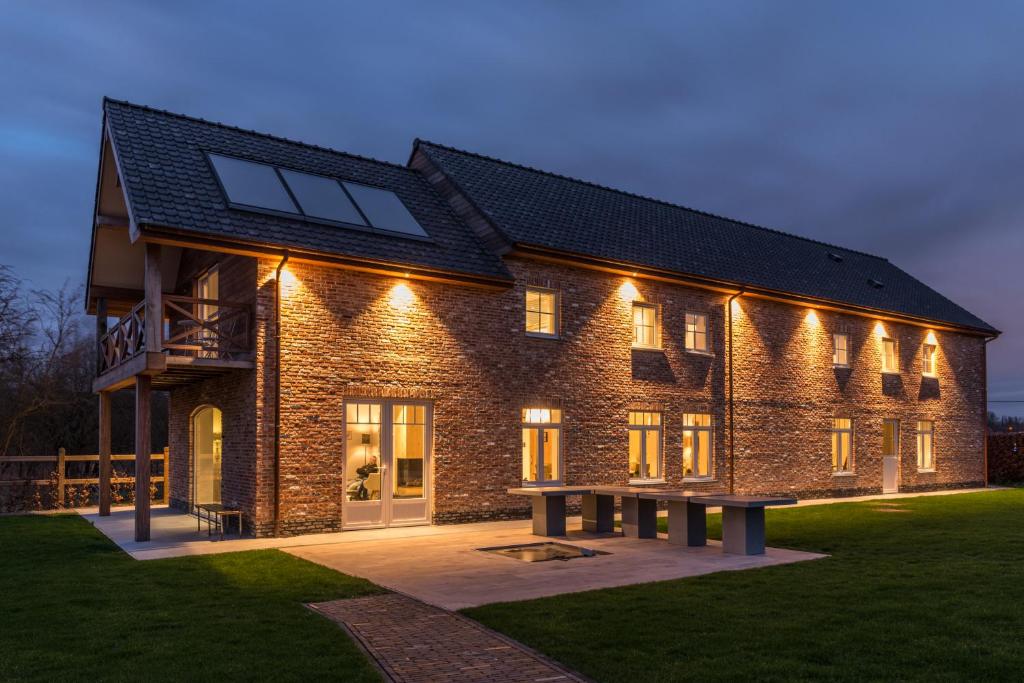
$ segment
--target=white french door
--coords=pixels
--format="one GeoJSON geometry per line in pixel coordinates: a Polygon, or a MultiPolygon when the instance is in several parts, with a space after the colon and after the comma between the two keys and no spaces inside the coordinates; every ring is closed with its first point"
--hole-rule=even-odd
{"type": "Polygon", "coordinates": [[[348,529],[427,524],[430,519],[430,458],[432,447],[431,406],[428,402],[400,400],[351,400],[345,402],[345,430],[343,526],[348,529]]]}

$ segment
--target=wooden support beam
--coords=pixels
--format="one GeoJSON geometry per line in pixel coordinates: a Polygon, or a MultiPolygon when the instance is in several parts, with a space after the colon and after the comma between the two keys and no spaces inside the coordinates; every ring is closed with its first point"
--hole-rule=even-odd
{"type": "Polygon", "coordinates": [[[111,476],[112,472],[111,461],[111,395],[107,392],[99,392],[99,480],[98,484],[99,516],[109,516],[111,504],[111,476]]]}
{"type": "Polygon", "coordinates": [[[146,242],[145,249],[145,270],[144,279],[145,301],[145,335],[146,351],[160,353],[162,349],[162,332],[163,328],[162,281],[160,269],[161,245],[146,242]]]}
{"type": "Polygon", "coordinates": [[[101,338],[108,332],[108,318],[107,301],[106,297],[101,297],[97,299],[96,314],[96,344],[97,356],[96,360],[97,366],[97,375],[99,374],[99,370],[102,366],[102,359],[103,351],[100,342],[101,338]]]}
{"type": "Polygon", "coordinates": [[[148,375],[137,375],[135,381],[136,387],[135,402],[136,413],[135,428],[136,475],[135,502],[135,540],[139,542],[150,541],[151,504],[150,499],[151,465],[151,390],[152,378],[148,375]]]}

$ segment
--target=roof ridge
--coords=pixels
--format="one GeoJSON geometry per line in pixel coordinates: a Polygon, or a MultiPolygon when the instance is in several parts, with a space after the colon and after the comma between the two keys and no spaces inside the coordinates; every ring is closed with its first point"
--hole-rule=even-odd
{"type": "Polygon", "coordinates": [[[709,217],[730,222],[800,240],[888,262],[887,258],[866,252],[807,237],[733,218],[653,197],[550,171],[475,152],[470,151],[422,139],[417,137],[414,141],[414,147],[422,144],[536,173],[651,202],[709,217]]]}
{"type": "Polygon", "coordinates": [[[264,138],[330,153],[401,169],[406,171],[410,170],[406,165],[379,159],[297,140],[278,135],[245,128],[190,115],[110,97],[103,96],[104,109],[107,103],[112,103],[159,114],[187,121],[209,125],[227,130],[249,134],[264,138]]]}

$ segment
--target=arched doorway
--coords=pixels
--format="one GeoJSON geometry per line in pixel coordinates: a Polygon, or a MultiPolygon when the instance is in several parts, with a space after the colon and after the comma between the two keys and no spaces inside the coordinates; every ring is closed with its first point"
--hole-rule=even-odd
{"type": "Polygon", "coordinates": [[[210,406],[204,406],[193,413],[193,505],[221,503],[221,459],[222,437],[222,415],[220,409],[210,406]]]}

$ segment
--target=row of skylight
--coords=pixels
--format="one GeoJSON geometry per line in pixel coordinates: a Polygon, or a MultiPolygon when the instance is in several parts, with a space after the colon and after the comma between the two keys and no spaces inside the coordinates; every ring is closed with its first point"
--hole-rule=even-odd
{"type": "Polygon", "coordinates": [[[319,221],[327,221],[422,237],[429,237],[396,195],[390,191],[312,174],[295,171],[217,154],[208,154],[230,204],[296,215],[319,221]]]}

